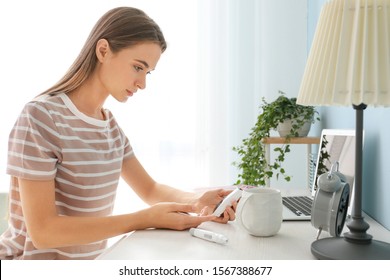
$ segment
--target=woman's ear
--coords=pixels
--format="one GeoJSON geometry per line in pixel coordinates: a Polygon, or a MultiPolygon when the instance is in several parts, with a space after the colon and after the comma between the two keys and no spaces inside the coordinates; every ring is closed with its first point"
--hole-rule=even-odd
{"type": "Polygon", "coordinates": [[[96,54],[97,58],[100,62],[104,62],[103,61],[107,55],[110,50],[110,47],[108,41],[105,39],[99,39],[96,46],[96,54]]]}

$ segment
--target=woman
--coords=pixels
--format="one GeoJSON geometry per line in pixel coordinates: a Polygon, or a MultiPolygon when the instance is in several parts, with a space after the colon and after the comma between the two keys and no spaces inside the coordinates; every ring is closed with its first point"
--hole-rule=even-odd
{"type": "Polygon", "coordinates": [[[116,122],[111,112],[103,108],[106,98],[110,95],[120,102],[124,102],[145,86],[146,75],[154,70],[161,55],[167,46],[159,26],[143,12],[135,8],[121,7],[109,11],[98,21],[73,65],[59,82],[25,106],[10,134],[7,173],[11,175],[9,228],[0,238],[0,259],[94,259],[104,250],[108,238],[139,229],[154,228],[165,228],[182,230],[197,226],[203,222],[212,220],[224,223],[235,218],[234,208],[228,208],[220,218],[212,217],[211,212],[229,191],[215,190],[200,194],[185,192],[155,182],[143,168],[137,159],[127,138],[116,122]],[[141,198],[152,206],[135,213],[111,216],[118,182],[120,176],[141,198]],[[189,215],[185,213],[196,213],[199,215],[189,215]]]}

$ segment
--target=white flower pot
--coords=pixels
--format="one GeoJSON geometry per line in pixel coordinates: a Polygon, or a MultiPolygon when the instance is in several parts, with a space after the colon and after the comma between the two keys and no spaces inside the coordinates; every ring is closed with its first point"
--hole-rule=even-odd
{"type": "MultiPolygon", "coordinates": [[[[288,119],[278,125],[276,131],[277,129],[277,131],[281,137],[285,137],[290,133],[292,126],[292,125],[295,120],[288,119]]],[[[304,125],[299,129],[298,130],[298,137],[306,137],[308,134],[310,130],[312,121],[308,121],[304,123],[304,125]]]]}

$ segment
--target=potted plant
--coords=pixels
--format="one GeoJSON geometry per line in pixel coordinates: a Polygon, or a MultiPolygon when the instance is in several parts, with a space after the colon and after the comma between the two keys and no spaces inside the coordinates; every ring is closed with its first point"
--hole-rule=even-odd
{"type": "Polygon", "coordinates": [[[233,148],[238,154],[240,161],[232,163],[242,172],[238,176],[236,184],[240,184],[256,186],[264,186],[267,180],[275,175],[278,180],[280,175],[287,181],[291,181],[291,177],[286,174],[285,170],[282,166],[285,156],[290,150],[290,146],[287,142],[293,137],[307,136],[308,130],[302,133],[302,126],[309,124],[309,130],[310,125],[319,119],[318,113],[313,106],[304,106],[296,103],[296,98],[290,98],[286,97],[284,92],[279,91],[280,96],[274,101],[269,103],[262,99],[261,112],[258,116],[256,124],[252,129],[249,137],[243,140],[241,145],[233,148]],[[276,153],[274,162],[267,162],[265,146],[262,139],[270,136],[270,132],[277,129],[280,124],[286,121],[290,124],[289,130],[281,135],[286,138],[286,144],[274,149],[276,153]]]}

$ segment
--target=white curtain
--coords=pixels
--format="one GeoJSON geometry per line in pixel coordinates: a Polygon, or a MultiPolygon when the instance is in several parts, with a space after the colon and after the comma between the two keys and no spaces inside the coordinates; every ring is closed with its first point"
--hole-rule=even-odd
{"type": "MultiPolygon", "coordinates": [[[[198,28],[199,60],[198,74],[199,80],[198,111],[197,155],[202,168],[201,173],[202,183],[214,186],[234,183],[237,178],[237,170],[232,166],[232,162],[236,160],[237,155],[232,151],[232,147],[240,144],[243,138],[247,137],[257,118],[262,96],[271,102],[277,95],[279,90],[285,91],[289,97],[297,96],[298,91],[307,55],[307,20],[306,16],[307,6],[306,0],[199,0],[198,7],[199,30],[198,28]]],[[[294,163],[287,169],[294,173],[294,163]]],[[[297,176],[298,184],[305,184],[299,179],[303,176],[297,176]]]]}
{"type": "Polygon", "coordinates": [[[247,135],[257,115],[258,99],[260,99],[260,73],[261,69],[260,34],[260,1],[227,1],[217,0],[211,1],[201,0],[198,7],[199,25],[198,35],[199,53],[199,65],[198,69],[199,81],[198,112],[202,112],[198,120],[197,142],[199,151],[198,155],[202,168],[201,173],[204,184],[217,185],[232,184],[236,179],[236,172],[232,164],[235,158],[232,147],[240,142],[243,137],[247,135]]]}

